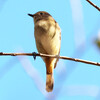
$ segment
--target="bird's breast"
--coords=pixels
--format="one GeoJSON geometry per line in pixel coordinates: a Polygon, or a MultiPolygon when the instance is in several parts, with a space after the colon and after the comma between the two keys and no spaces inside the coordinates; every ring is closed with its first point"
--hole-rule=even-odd
{"type": "Polygon", "coordinates": [[[37,48],[41,53],[42,49],[45,49],[48,54],[51,54],[49,53],[54,54],[54,52],[57,52],[53,49],[57,49],[60,50],[58,49],[60,45],[59,37],[60,33],[59,27],[57,25],[59,24],[55,25],[57,24],[53,21],[42,20],[42,21],[37,22],[35,25],[35,32],[34,33],[37,46],[39,42],[43,48],[42,47],[40,51],[40,47],[38,45],[37,48]]]}
{"type": "MultiPolygon", "coordinates": [[[[38,28],[40,32],[41,31],[41,29],[44,29],[44,31],[48,31],[49,28],[50,26],[50,24],[48,20],[41,20],[39,21],[35,24],[35,28],[38,28]]],[[[42,30],[43,31],[43,30],[42,30]]]]}

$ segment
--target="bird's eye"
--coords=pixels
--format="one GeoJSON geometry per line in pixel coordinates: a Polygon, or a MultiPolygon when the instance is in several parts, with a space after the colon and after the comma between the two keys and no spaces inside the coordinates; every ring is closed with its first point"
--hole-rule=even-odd
{"type": "Polygon", "coordinates": [[[43,15],[42,11],[40,14],[41,15],[43,15]]]}

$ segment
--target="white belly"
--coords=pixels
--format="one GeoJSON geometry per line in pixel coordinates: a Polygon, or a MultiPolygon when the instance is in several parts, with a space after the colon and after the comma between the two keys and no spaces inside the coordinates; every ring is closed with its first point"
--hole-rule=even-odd
{"type": "Polygon", "coordinates": [[[36,43],[38,51],[38,52],[43,53],[52,54],[57,55],[59,53],[60,47],[60,41],[61,43],[60,36],[60,29],[58,25],[58,23],[56,27],[55,26],[56,23],[52,22],[42,21],[38,23],[36,24],[38,24],[35,28],[35,35],[36,43]]]}

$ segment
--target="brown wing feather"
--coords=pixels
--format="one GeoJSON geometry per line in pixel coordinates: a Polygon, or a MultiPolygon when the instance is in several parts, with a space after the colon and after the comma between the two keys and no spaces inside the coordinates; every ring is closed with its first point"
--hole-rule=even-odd
{"type": "MultiPolygon", "coordinates": [[[[55,63],[54,68],[56,68],[57,63],[59,60],[59,58],[58,58],[55,63]]],[[[61,46],[61,31],[60,33],[60,37],[59,35],[60,43],[60,48],[61,46]]],[[[59,47],[59,51],[58,55],[60,55],[60,49],[59,47]]]]}

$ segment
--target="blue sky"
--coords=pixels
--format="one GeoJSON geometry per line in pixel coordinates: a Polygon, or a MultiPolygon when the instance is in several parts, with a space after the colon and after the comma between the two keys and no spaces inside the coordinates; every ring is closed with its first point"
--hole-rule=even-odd
{"type": "MultiPolygon", "coordinates": [[[[98,62],[100,62],[100,48],[99,50],[94,41],[100,33],[100,12],[84,0],[48,0],[0,0],[0,52],[38,52],[35,45],[34,32],[34,28],[33,19],[26,14],[31,13],[35,13],[38,11],[46,11],[50,13],[60,25],[62,33],[61,34],[61,50],[60,55],[65,56],[78,58],[98,62]]],[[[37,99],[46,100],[52,98],[52,100],[80,100],[100,100],[100,68],[96,66],[79,63],[60,59],[54,72],[55,83],[54,87],[54,91],[51,93],[47,93],[45,90],[45,82],[46,78],[45,65],[41,58],[37,57],[35,61],[32,57],[24,57],[22,56],[20,57],[0,56],[0,100],[30,100],[37,99]]],[[[93,2],[100,7],[100,2],[97,0],[90,0],[93,2]]]]}

